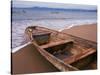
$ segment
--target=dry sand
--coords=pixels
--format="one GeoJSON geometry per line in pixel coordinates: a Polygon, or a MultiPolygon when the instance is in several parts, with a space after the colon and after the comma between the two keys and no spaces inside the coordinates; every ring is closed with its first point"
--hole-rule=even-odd
{"type": "Polygon", "coordinates": [[[64,29],[62,32],[70,34],[76,36],[89,40],[96,42],[97,42],[97,24],[93,24],[89,25],[86,25],[76,26],[69,29],[64,29]]]}
{"type": "Polygon", "coordinates": [[[15,74],[20,74],[35,73],[50,72],[56,72],[60,71],[56,68],[49,62],[36,50],[32,44],[30,44],[25,47],[14,53],[12,53],[12,73],[15,74]]]}

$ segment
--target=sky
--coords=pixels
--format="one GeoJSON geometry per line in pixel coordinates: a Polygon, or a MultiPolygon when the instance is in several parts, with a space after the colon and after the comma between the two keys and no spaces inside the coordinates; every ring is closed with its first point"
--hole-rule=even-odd
{"type": "Polygon", "coordinates": [[[29,1],[19,1],[13,0],[12,4],[14,4],[11,6],[16,7],[20,7],[18,8],[23,7],[28,7],[26,8],[31,7],[43,7],[56,8],[60,8],[73,9],[87,9],[92,10],[97,9],[97,6],[93,5],[83,5],[75,4],[71,4],[57,3],[43,2],[29,1]]]}

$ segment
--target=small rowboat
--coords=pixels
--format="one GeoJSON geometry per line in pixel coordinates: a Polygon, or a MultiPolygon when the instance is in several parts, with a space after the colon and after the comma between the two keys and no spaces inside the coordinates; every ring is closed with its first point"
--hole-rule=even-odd
{"type": "MultiPolygon", "coordinates": [[[[35,26],[31,26],[26,28],[25,33],[27,36],[27,37],[32,43],[40,53],[41,55],[45,57],[46,61],[47,60],[51,63],[57,68],[61,71],[72,71],[79,70],[88,69],[87,66],[88,65],[91,63],[96,60],[97,56],[97,43],[92,41],[87,40],[74,36],[60,32],[46,28],[42,27],[35,26]]],[[[93,69],[92,67],[89,69],[93,69]]]]}

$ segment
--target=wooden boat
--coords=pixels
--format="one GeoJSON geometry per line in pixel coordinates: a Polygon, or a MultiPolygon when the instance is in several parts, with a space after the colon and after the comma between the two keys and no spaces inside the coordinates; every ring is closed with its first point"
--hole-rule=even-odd
{"type": "MultiPolygon", "coordinates": [[[[31,27],[27,27],[25,31],[26,34],[29,39],[40,53],[41,53],[41,55],[45,57],[45,59],[49,61],[51,63],[57,68],[61,71],[73,71],[77,70],[86,69],[87,65],[88,65],[95,60],[96,60],[97,56],[97,46],[96,42],[91,41],[83,39],[78,37],[63,33],[57,31],[42,27],[34,26],[29,26],[31,27]]],[[[90,69],[92,69],[91,67],[90,69]]]]}

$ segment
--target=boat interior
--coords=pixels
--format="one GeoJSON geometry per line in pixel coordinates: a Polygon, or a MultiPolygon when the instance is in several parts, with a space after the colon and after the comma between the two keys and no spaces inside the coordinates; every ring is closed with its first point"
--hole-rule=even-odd
{"type": "Polygon", "coordinates": [[[35,41],[36,41],[39,46],[40,47],[52,55],[61,60],[65,63],[70,64],[73,66],[77,67],[79,69],[83,69],[84,64],[87,65],[91,63],[89,62],[96,61],[96,43],[86,40],[76,37],[65,34],[59,32],[44,28],[40,27],[30,27],[32,32],[32,39],[35,39],[35,41]],[[39,41],[43,41],[43,40],[46,42],[39,43],[39,41]],[[37,39],[37,38],[40,37],[39,40],[38,42],[37,39]],[[33,37],[36,36],[34,37],[38,36],[36,39],[33,37]],[[88,63],[85,63],[86,62],[88,63]],[[80,63],[82,64],[79,64],[80,63]]]}

